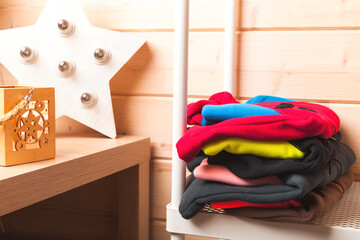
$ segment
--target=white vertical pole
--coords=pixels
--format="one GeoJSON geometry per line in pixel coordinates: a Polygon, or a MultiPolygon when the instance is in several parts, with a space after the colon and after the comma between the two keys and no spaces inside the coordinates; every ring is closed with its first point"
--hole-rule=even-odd
{"type": "MultiPolygon", "coordinates": [[[[179,206],[185,187],[185,164],[178,156],[175,145],[179,139],[183,135],[186,130],[187,122],[186,111],[187,113],[187,92],[188,70],[188,42],[189,20],[189,0],[174,0],[175,7],[174,38],[174,69],[173,92],[173,108],[172,153],[172,179],[171,200],[171,204],[176,207],[179,206]]],[[[172,233],[170,238],[173,240],[183,240],[185,235],[172,233]]]]}
{"type": "Polygon", "coordinates": [[[225,22],[224,57],[224,90],[234,94],[235,66],[235,43],[236,21],[236,0],[225,0],[225,22]]]}

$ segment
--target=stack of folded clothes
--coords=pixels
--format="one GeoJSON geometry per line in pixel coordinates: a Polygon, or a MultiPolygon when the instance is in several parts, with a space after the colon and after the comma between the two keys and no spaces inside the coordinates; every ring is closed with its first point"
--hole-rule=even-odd
{"type": "Polygon", "coordinates": [[[355,156],[352,150],[345,144],[341,142],[341,134],[339,130],[340,121],[337,115],[330,109],[321,105],[270,96],[258,96],[251,99],[244,104],[237,102],[229,92],[222,92],[211,96],[209,100],[202,100],[188,105],[188,124],[193,125],[176,144],[177,150],[180,158],[187,162],[187,167],[192,173],[188,180],[187,186],[179,207],[180,214],[186,219],[190,219],[204,208],[239,216],[273,220],[278,221],[307,222],[321,216],[329,210],[341,199],[344,193],[352,184],[353,178],[349,169],[355,161],[355,156]]]}

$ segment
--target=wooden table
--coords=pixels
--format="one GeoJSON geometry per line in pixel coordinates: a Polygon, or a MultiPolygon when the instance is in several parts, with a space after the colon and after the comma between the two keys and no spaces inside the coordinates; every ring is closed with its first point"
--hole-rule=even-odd
{"type": "MultiPolygon", "coordinates": [[[[138,203],[136,234],[128,233],[131,229],[128,222],[133,216],[123,216],[127,206],[123,206],[119,207],[119,239],[125,239],[129,236],[137,236],[137,238],[143,240],[148,239],[149,233],[149,174],[150,142],[149,138],[122,135],[115,139],[111,139],[98,135],[91,135],[69,136],[62,135],[57,137],[56,142],[56,151],[57,155],[55,159],[48,160],[7,167],[0,167],[0,216],[4,215],[65,192],[83,185],[129,168],[134,166],[138,166],[138,187],[135,202],[138,203]]],[[[134,185],[130,187],[134,190],[134,185]]],[[[134,212],[128,214],[134,214],[134,212]]]]}

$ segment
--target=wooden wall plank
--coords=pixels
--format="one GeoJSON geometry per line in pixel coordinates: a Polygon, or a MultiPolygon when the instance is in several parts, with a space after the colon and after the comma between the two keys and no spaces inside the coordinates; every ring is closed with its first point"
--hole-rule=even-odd
{"type": "Polygon", "coordinates": [[[317,27],[358,27],[360,22],[360,17],[358,13],[360,9],[360,3],[356,0],[318,0],[314,1],[310,0],[295,1],[281,0],[242,0],[241,6],[243,15],[241,19],[243,28],[277,28],[281,27],[288,28],[300,27],[304,28],[308,27],[312,28],[317,27]]]}
{"type": "MultiPolygon", "coordinates": [[[[311,99],[325,101],[354,101],[359,102],[358,94],[360,90],[360,70],[357,65],[360,60],[360,33],[356,31],[326,31],[322,32],[308,31],[294,32],[273,31],[269,32],[246,32],[238,34],[240,51],[238,51],[238,65],[237,70],[238,80],[236,86],[236,95],[246,99],[259,94],[265,94],[302,99],[311,99]]],[[[136,33],[148,39],[147,43],[115,76],[111,81],[111,89],[113,95],[157,95],[168,96],[172,93],[173,33],[136,33]]],[[[207,96],[222,90],[223,68],[223,33],[208,32],[206,33],[190,33],[190,40],[189,94],[196,96],[207,96]]],[[[10,82],[15,82],[4,68],[1,68],[4,83],[8,77],[10,82]]]]}
{"type": "Polygon", "coordinates": [[[17,0],[13,1],[9,0],[1,1],[0,8],[0,29],[6,29],[10,28],[26,26],[35,24],[36,21],[39,16],[41,11],[45,4],[46,0],[23,0],[25,1],[17,0]]]}
{"type": "MultiPolygon", "coordinates": [[[[360,58],[360,48],[357,44],[360,40],[360,33],[356,31],[330,31],[318,32],[310,31],[292,32],[272,31],[270,32],[246,32],[237,35],[238,40],[237,61],[237,74],[236,95],[245,98],[249,98],[259,94],[276,95],[301,99],[307,99],[341,101],[359,101],[358,94],[360,90],[360,72],[358,65],[360,58]]],[[[115,75],[111,82],[111,89],[113,94],[130,95],[168,95],[172,93],[173,33],[137,33],[148,38],[147,44],[115,75]]],[[[223,68],[223,33],[206,32],[208,33],[190,33],[190,41],[189,94],[196,96],[206,96],[222,90],[223,68]]]]}
{"type": "MultiPolygon", "coordinates": [[[[154,29],[172,31],[174,19],[174,8],[172,0],[155,0],[151,1],[141,0],[79,0],[89,20],[92,25],[110,29],[120,29],[133,31],[134,29],[149,30],[154,29]]],[[[20,27],[35,24],[35,23],[45,4],[46,0],[2,0],[0,7],[0,29],[5,29],[15,27],[20,27]]],[[[222,28],[224,25],[224,0],[192,0],[190,3],[191,12],[190,13],[190,24],[192,28],[222,28]]]]}
{"type": "Polygon", "coordinates": [[[360,60],[359,47],[354,43],[360,40],[360,36],[357,31],[332,31],[316,32],[312,31],[300,32],[287,32],[276,31],[272,32],[249,32],[242,34],[240,55],[239,59],[240,81],[238,95],[243,96],[250,97],[257,94],[266,94],[303,99],[340,100],[359,101],[358,92],[360,89],[360,83],[357,79],[360,77],[358,68],[356,66],[360,60]]]}
{"type": "Polygon", "coordinates": [[[155,97],[138,97],[118,96],[113,98],[114,111],[117,131],[120,134],[146,136],[151,136],[152,147],[151,154],[157,157],[169,157],[171,154],[171,141],[172,105],[171,98],[155,97]]]}
{"type": "Polygon", "coordinates": [[[0,63],[0,85],[17,85],[17,81],[13,75],[0,63]]]}
{"type": "Polygon", "coordinates": [[[151,183],[150,188],[151,195],[150,204],[151,208],[150,209],[150,215],[152,219],[166,219],[166,205],[171,202],[171,162],[170,160],[152,159],[151,163],[150,174],[151,178],[150,183],[151,183]]]}
{"type": "MultiPolygon", "coordinates": [[[[153,1],[139,0],[124,0],[120,1],[116,0],[108,0],[99,2],[95,0],[81,0],[81,3],[87,14],[92,24],[96,26],[106,26],[106,28],[115,29],[133,30],[134,29],[161,29],[169,30],[173,29],[174,17],[174,1],[168,0],[157,0],[153,1]]],[[[190,3],[190,24],[191,28],[220,28],[224,26],[224,2],[221,0],[192,0],[190,3]]]]}
{"type": "MultiPolygon", "coordinates": [[[[132,33],[144,36],[148,41],[119,72],[114,77],[111,81],[111,89],[113,94],[139,95],[168,95],[172,94],[173,65],[173,33],[132,33]]],[[[207,95],[222,89],[223,69],[223,33],[214,33],[204,32],[202,33],[190,33],[189,48],[190,48],[189,57],[189,94],[207,95]]]]}
{"type": "MultiPolygon", "coordinates": [[[[360,3],[356,0],[319,0],[315,1],[309,0],[296,1],[280,0],[238,0],[238,7],[240,14],[237,27],[241,27],[246,30],[252,30],[280,28],[286,29],[293,28],[300,30],[304,28],[359,28],[360,22],[360,17],[358,13],[360,10],[360,3]]],[[[135,29],[152,29],[171,30],[173,27],[173,0],[156,0],[152,1],[140,0],[105,0],[101,1],[93,0],[79,0],[91,23],[96,26],[112,29],[134,30],[135,29]]],[[[2,0],[0,11],[0,29],[30,25],[35,23],[46,1],[44,0],[2,0]]],[[[216,29],[224,27],[224,0],[192,0],[190,3],[190,27],[194,29],[216,29]]]]}

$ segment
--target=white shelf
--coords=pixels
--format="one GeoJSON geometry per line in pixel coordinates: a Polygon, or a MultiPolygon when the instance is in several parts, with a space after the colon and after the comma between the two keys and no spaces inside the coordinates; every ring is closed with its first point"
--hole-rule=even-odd
{"type": "Polygon", "coordinates": [[[348,192],[345,193],[344,198],[327,213],[322,217],[310,223],[305,224],[272,222],[247,218],[242,218],[224,214],[209,213],[201,212],[189,220],[183,219],[179,213],[177,206],[167,205],[167,231],[174,233],[188,234],[215,238],[256,240],[260,239],[275,240],[321,240],[325,239],[330,240],[356,240],[360,239],[360,182],[355,182],[348,192]]]}
{"type": "MultiPolygon", "coordinates": [[[[321,218],[309,224],[281,223],[242,218],[224,214],[210,213],[201,212],[191,219],[187,220],[183,219],[178,211],[178,204],[180,201],[185,182],[184,178],[185,167],[182,161],[177,157],[175,148],[174,148],[172,163],[172,203],[167,206],[167,231],[171,232],[171,240],[184,240],[183,234],[187,234],[226,239],[244,239],[249,240],[253,239],[296,240],[321,240],[325,239],[330,240],[356,240],[360,239],[360,183],[355,183],[344,197],[331,211],[321,218]]],[[[184,130],[183,122],[186,122],[186,109],[188,73],[188,34],[184,31],[188,30],[189,0],[178,0],[176,9],[175,26],[175,41],[174,68],[174,84],[173,95],[174,105],[173,144],[178,140],[184,130]]],[[[234,14],[234,1],[227,0],[227,4],[233,4],[227,10],[226,14],[231,21],[227,21],[226,28],[233,29],[228,31],[230,40],[234,33],[233,22],[236,16],[234,14]]],[[[227,46],[233,53],[235,50],[232,41],[228,41],[227,46]]],[[[230,78],[224,79],[226,82],[225,86],[233,86],[233,83],[226,84],[228,80],[235,80],[230,78]]],[[[232,54],[225,57],[231,62],[232,54]]],[[[233,76],[233,69],[228,76],[233,76]]]]}

